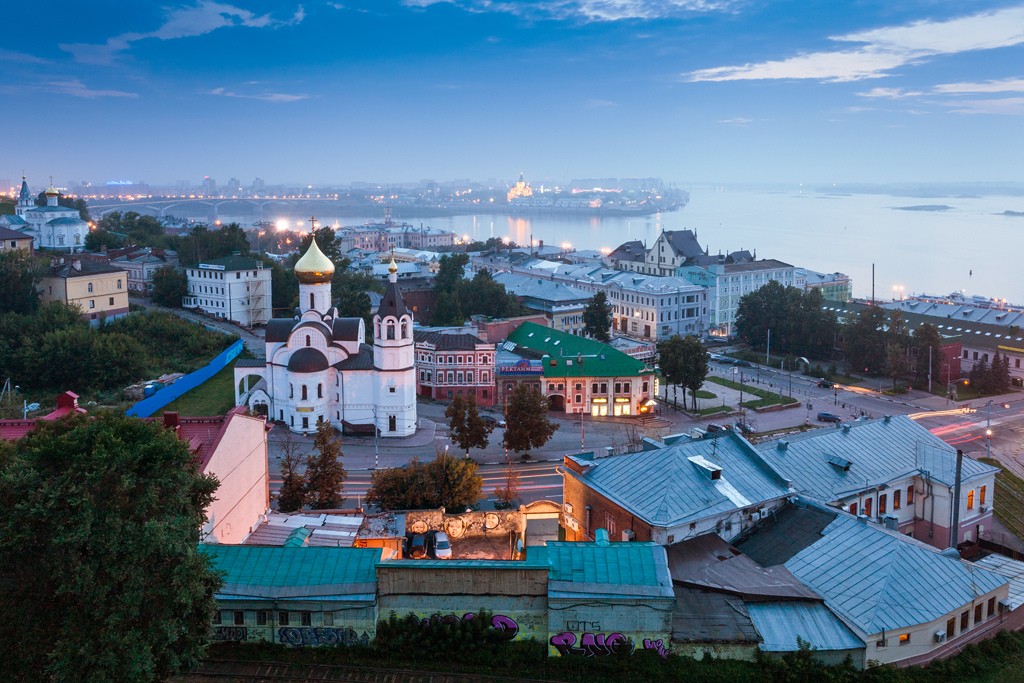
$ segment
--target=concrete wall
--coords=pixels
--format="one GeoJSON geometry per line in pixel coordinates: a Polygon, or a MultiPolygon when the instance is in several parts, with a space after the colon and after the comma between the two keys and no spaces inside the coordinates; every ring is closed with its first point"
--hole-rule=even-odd
{"type": "Polygon", "coordinates": [[[264,419],[243,415],[230,415],[223,435],[204,469],[205,473],[215,475],[220,482],[214,501],[206,511],[208,521],[204,528],[207,543],[241,544],[260,517],[270,508],[266,426],[264,419]]]}
{"type": "Polygon", "coordinates": [[[211,640],[215,642],[246,642],[267,641],[295,646],[348,645],[370,642],[376,635],[376,612],[373,602],[357,604],[311,598],[306,600],[233,600],[218,600],[219,622],[215,619],[211,640]],[[281,621],[281,612],[287,612],[288,624],[281,621]],[[309,624],[303,624],[303,612],[308,612],[309,624]],[[241,623],[236,622],[236,613],[241,613],[241,623]]]}
{"type": "Polygon", "coordinates": [[[576,597],[550,599],[548,614],[548,640],[549,656],[604,656],[623,653],[631,653],[642,649],[653,650],[663,654],[668,652],[671,634],[673,598],[619,598],[610,596],[606,598],[582,600],[576,597]]]}

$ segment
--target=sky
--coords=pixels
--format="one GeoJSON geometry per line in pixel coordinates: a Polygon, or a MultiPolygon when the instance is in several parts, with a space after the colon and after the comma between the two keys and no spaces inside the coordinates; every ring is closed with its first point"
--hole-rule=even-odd
{"type": "Polygon", "coordinates": [[[7,133],[0,177],[88,181],[131,180],[159,184],[236,177],[248,184],[256,175],[270,183],[343,183],[526,177],[533,180],[591,177],[659,177],[669,182],[760,183],[1024,181],[1024,2],[920,0],[306,0],[165,0],[155,2],[52,0],[5,5],[5,39],[0,51],[0,122],[7,133]]]}

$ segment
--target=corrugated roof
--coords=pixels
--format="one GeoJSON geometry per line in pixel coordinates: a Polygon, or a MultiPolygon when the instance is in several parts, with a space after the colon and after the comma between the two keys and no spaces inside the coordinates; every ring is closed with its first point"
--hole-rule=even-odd
{"type": "MultiPolygon", "coordinates": [[[[800,580],[824,597],[829,608],[859,632],[861,637],[889,630],[902,629],[936,620],[963,607],[974,599],[1008,583],[1006,578],[967,562],[941,555],[938,550],[906,536],[860,520],[843,512],[837,512],[834,520],[825,527],[816,540],[813,534],[806,534],[807,546],[785,562],[785,566],[800,580]]],[[[790,540],[786,525],[768,525],[757,532],[763,548],[790,540]]],[[[779,517],[804,514],[807,510],[791,506],[779,513],[779,517]]],[[[739,546],[741,550],[763,564],[751,545],[744,543],[739,546]]]]}
{"type": "Polygon", "coordinates": [[[674,589],[676,598],[676,606],[673,612],[671,640],[675,642],[724,643],[759,643],[761,639],[749,617],[743,600],[736,596],[677,585],[674,589]]]}
{"type": "Polygon", "coordinates": [[[1010,582],[1008,599],[1011,611],[1024,604],[1024,563],[1001,555],[993,554],[979,560],[976,564],[987,570],[995,572],[1007,578],[1010,582]]]}
{"type": "MultiPolygon", "coordinates": [[[[768,461],[792,481],[797,490],[823,500],[834,501],[846,495],[884,484],[905,476],[924,471],[933,479],[948,485],[954,482],[956,450],[907,416],[895,416],[890,418],[844,424],[841,428],[828,427],[785,438],[788,445],[781,449],[779,441],[763,442],[756,447],[768,461]],[[851,464],[845,469],[834,464],[845,460],[851,464]]],[[[997,471],[994,467],[969,458],[963,458],[963,477],[965,481],[997,471]]]]}
{"type": "Polygon", "coordinates": [[[433,345],[436,350],[475,350],[477,345],[495,346],[486,342],[472,334],[460,332],[456,333],[448,333],[436,330],[429,330],[419,329],[414,331],[414,340],[417,344],[421,343],[433,345]]]}
{"type": "Polygon", "coordinates": [[[549,594],[553,597],[579,596],[658,597],[669,599],[673,597],[672,582],[670,577],[665,549],[658,544],[638,542],[624,543],[611,543],[551,542],[545,546],[531,547],[528,551],[529,560],[549,566],[549,594]]]}
{"type": "Polygon", "coordinates": [[[381,557],[382,550],[378,548],[269,547],[238,545],[201,545],[200,550],[209,556],[214,569],[223,572],[225,586],[244,586],[252,590],[281,588],[331,588],[335,594],[349,593],[351,584],[365,584],[358,587],[358,593],[364,593],[366,584],[376,584],[376,564],[381,557]]]}
{"type": "Polygon", "coordinates": [[[222,266],[225,271],[230,271],[253,270],[262,268],[262,264],[258,261],[252,258],[236,254],[224,257],[215,259],[201,261],[199,266],[208,265],[222,266]]]}
{"type": "Polygon", "coordinates": [[[785,480],[774,471],[743,438],[731,431],[722,437],[678,444],[659,449],[606,458],[589,463],[585,474],[567,473],[653,526],[670,527],[747,507],[751,507],[788,495],[790,491],[785,480]],[[721,478],[713,481],[705,470],[687,459],[692,456],[701,456],[722,469],[721,478]]]}
{"type": "Polygon", "coordinates": [[[749,617],[763,640],[760,649],[771,652],[786,652],[799,650],[798,638],[807,643],[814,649],[826,651],[864,649],[866,643],[859,638],[822,604],[813,602],[796,601],[786,602],[747,603],[746,607],[749,617]]]}
{"type": "Polygon", "coordinates": [[[532,322],[525,322],[508,336],[508,340],[520,346],[545,355],[544,366],[544,377],[633,377],[654,373],[643,362],[629,356],[606,344],[549,328],[532,322]]]}

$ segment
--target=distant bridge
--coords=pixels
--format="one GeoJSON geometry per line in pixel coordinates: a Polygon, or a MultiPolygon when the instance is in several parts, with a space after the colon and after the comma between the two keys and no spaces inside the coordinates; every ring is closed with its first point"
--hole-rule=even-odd
{"type": "MultiPolygon", "coordinates": [[[[99,217],[115,211],[126,212],[130,211],[159,218],[174,216],[189,218],[196,217],[199,209],[205,209],[204,216],[212,221],[221,216],[251,215],[256,220],[262,221],[274,218],[276,212],[286,212],[291,215],[298,213],[314,215],[345,210],[349,212],[363,208],[338,199],[300,197],[292,198],[216,198],[148,197],[132,200],[99,200],[88,203],[91,215],[99,217]],[[186,209],[186,215],[182,216],[174,212],[186,209]]],[[[369,213],[381,212],[383,207],[368,204],[364,210],[369,213]]]]}

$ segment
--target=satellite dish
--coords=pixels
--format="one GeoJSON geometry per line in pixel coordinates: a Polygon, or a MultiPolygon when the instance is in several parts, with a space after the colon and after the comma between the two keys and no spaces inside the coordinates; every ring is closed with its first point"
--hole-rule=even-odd
{"type": "Polygon", "coordinates": [[[26,406],[27,411],[34,411],[39,409],[40,405],[39,403],[31,403],[26,406]]]}

